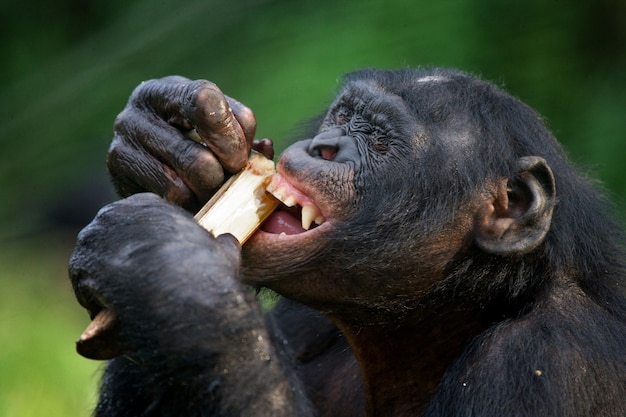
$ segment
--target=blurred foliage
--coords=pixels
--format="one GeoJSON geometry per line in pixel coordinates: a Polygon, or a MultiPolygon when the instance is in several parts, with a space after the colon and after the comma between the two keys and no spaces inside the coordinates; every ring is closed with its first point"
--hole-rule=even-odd
{"type": "Polygon", "coordinates": [[[362,0],[358,2],[343,0],[156,0],[55,0],[23,0],[19,2],[0,1],[0,79],[0,255],[0,283],[2,287],[0,303],[0,415],[70,415],[83,408],[93,388],[81,386],[95,365],[73,354],[71,346],[87,319],[72,300],[64,269],[69,251],[66,241],[47,240],[33,247],[32,238],[49,239],[40,233],[53,226],[79,226],[92,217],[96,208],[113,197],[103,164],[112,133],[112,122],[134,87],[143,80],[172,74],[211,79],[230,95],[249,105],[257,114],[259,137],[273,137],[279,151],[297,134],[299,122],[321,111],[333,96],[341,74],[362,67],[399,67],[429,65],[457,67],[499,83],[543,114],[558,138],[565,144],[573,159],[602,180],[619,201],[626,202],[626,178],[622,161],[626,152],[626,2],[620,0],[545,1],[541,0],[362,0]],[[26,247],[14,238],[30,236],[26,247]],[[37,397],[45,409],[28,400],[37,397]]]}
{"type": "Polygon", "coordinates": [[[67,243],[57,237],[46,236],[46,239],[5,246],[0,252],[0,417],[13,417],[88,416],[94,405],[98,371],[102,363],[86,360],[74,352],[74,342],[89,322],[87,314],[73,299],[66,276],[65,267],[69,252],[67,243]]]}
{"type": "Polygon", "coordinates": [[[626,179],[620,163],[626,148],[626,3],[620,0],[553,1],[531,0],[447,0],[436,2],[405,0],[370,1],[320,0],[315,1],[267,0],[218,1],[196,0],[127,1],[59,0],[53,3],[33,0],[3,2],[0,29],[2,57],[0,99],[0,185],[4,191],[0,211],[1,236],[13,235],[40,225],[52,207],[93,209],[85,204],[85,193],[110,195],[104,178],[104,161],[115,115],[122,109],[131,90],[144,79],[173,74],[212,79],[228,94],[237,98],[256,110],[259,126],[258,135],[274,138],[280,150],[300,120],[320,111],[331,98],[341,74],[363,66],[392,67],[431,65],[458,67],[496,81],[540,111],[576,161],[589,166],[620,196],[626,191],[626,179]]]}

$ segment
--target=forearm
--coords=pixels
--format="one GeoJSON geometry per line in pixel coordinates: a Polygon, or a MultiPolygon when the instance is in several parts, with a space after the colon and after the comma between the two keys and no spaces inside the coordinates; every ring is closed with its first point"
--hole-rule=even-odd
{"type": "Polygon", "coordinates": [[[276,352],[263,332],[251,332],[256,343],[247,343],[251,340],[241,340],[249,349],[224,354],[219,357],[209,354],[205,357],[185,358],[170,357],[165,364],[139,364],[124,357],[117,358],[109,362],[103,376],[100,399],[95,412],[96,417],[119,417],[128,415],[157,416],[188,416],[203,415],[226,416],[310,416],[310,408],[296,376],[288,372],[287,359],[276,352]]]}

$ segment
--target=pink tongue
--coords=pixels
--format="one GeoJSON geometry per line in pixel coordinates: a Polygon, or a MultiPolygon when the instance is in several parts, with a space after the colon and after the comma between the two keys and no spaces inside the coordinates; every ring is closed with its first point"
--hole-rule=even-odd
{"type": "Polygon", "coordinates": [[[290,213],[283,210],[277,210],[271,214],[261,227],[262,230],[268,233],[277,234],[284,233],[288,235],[297,234],[305,232],[301,225],[301,221],[290,213]]]}

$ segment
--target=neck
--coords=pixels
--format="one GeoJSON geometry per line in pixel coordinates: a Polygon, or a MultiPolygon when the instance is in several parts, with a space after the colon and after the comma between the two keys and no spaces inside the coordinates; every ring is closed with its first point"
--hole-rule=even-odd
{"type": "Polygon", "coordinates": [[[455,310],[442,315],[441,311],[416,319],[408,319],[400,323],[391,323],[383,325],[359,326],[336,320],[339,326],[344,332],[353,349],[360,366],[364,381],[368,405],[367,417],[406,416],[414,416],[422,412],[435,391],[448,367],[460,356],[467,344],[477,335],[486,328],[480,321],[480,316],[471,312],[455,310]]]}

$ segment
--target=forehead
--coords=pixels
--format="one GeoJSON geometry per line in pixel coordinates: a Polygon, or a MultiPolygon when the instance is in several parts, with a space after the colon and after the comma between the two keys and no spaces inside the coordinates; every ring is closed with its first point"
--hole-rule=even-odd
{"type": "Polygon", "coordinates": [[[398,92],[388,88],[386,85],[382,85],[374,80],[366,79],[362,79],[349,82],[343,86],[331,107],[344,106],[349,107],[356,111],[368,112],[395,113],[409,113],[402,97],[398,92]]]}
{"type": "Polygon", "coordinates": [[[402,116],[403,121],[409,118],[421,119],[425,122],[435,122],[450,115],[463,113],[466,108],[468,97],[469,86],[466,80],[438,74],[430,74],[383,72],[366,73],[362,78],[353,78],[346,83],[340,91],[333,105],[337,106],[345,105],[357,111],[380,113],[402,116]]]}
{"type": "Polygon", "coordinates": [[[386,86],[369,79],[353,80],[344,85],[330,107],[328,114],[332,124],[333,115],[338,111],[345,111],[351,115],[357,115],[374,125],[382,127],[389,131],[393,131],[405,136],[412,135],[419,126],[414,111],[400,92],[391,90],[386,86]]]}
{"type": "Polygon", "coordinates": [[[475,143],[476,126],[461,98],[467,93],[458,90],[458,84],[451,88],[450,83],[456,84],[453,79],[444,75],[423,75],[399,80],[380,78],[365,78],[350,81],[341,89],[329,112],[332,116],[333,111],[339,108],[348,108],[352,114],[358,114],[378,125],[382,121],[403,139],[412,139],[420,143],[426,140],[439,142],[445,146],[452,146],[458,151],[465,151],[475,143]]]}

